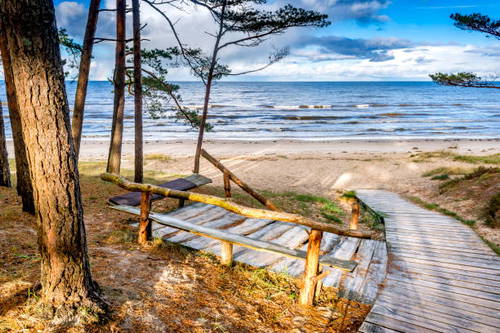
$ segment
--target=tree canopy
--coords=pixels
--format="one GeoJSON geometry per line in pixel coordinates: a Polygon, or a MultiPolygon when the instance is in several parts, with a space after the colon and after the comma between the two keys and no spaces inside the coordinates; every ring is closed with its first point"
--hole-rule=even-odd
{"type": "MultiPolygon", "coordinates": [[[[474,13],[469,15],[464,15],[457,13],[455,13],[449,16],[454,21],[454,25],[458,28],[464,30],[481,32],[486,34],[486,37],[493,37],[500,40],[500,20],[493,20],[487,16],[478,13],[474,13]]],[[[495,84],[491,79],[487,80],[476,74],[471,72],[447,73],[437,72],[439,73],[429,74],[430,78],[435,82],[442,85],[449,86],[484,88],[500,89],[500,86],[495,84]]]]}

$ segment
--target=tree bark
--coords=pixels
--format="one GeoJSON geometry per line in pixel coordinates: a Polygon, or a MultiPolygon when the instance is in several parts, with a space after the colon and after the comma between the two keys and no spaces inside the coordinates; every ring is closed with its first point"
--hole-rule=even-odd
{"type": "Polygon", "coordinates": [[[31,214],[35,214],[35,206],[31,181],[29,173],[29,167],[25,144],[22,132],[23,132],[20,119],[12,70],[8,44],[4,29],[0,25],[0,52],[1,52],[8,105],[15,156],[16,170],[16,189],[18,194],[22,200],[22,210],[31,214]]]}
{"type": "Polygon", "coordinates": [[[0,186],[7,187],[11,187],[10,171],[6,143],[6,139],[4,125],[3,113],[3,109],[0,100],[0,186]]]}
{"type": "Polygon", "coordinates": [[[78,80],[76,91],[74,108],[72,118],[72,134],[74,142],[76,159],[78,159],[79,155],[83,124],[85,103],[87,92],[89,74],[93,47],[98,18],[100,4],[100,0],[91,0],[89,7],[89,11],[80,62],[78,80]]]}
{"type": "Polygon", "coordinates": [[[111,138],[107,167],[107,172],[120,174],[123,128],[124,108],[125,86],[125,49],[126,43],[125,38],[126,26],[125,28],[126,12],[126,0],[116,0],[116,40],[117,38],[115,53],[114,91],[114,105],[111,138]]]}
{"type": "Polygon", "coordinates": [[[54,7],[52,0],[18,0],[0,2],[0,18],[3,23],[8,43],[17,100],[27,155],[30,165],[30,175],[37,212],[38,241],[41,259],[41,300],[43,307],[55,324],[72,324],[93,321],[102,313],[105,305],[100,297],[96,283],[92,279],[89,264],[78,173],[70,127],[69,111],[64,80],[64,75],[60,54],[54,7]]]}
{"type": "Polygon", "coordinates": [[[132,0],[133,12],[133,42],[134,64],[134,97],[135,119],[135,163],[134,182],[143,183],[143,122],[142,93],[141,43],[140,8],[139,0],[132,0]]]}

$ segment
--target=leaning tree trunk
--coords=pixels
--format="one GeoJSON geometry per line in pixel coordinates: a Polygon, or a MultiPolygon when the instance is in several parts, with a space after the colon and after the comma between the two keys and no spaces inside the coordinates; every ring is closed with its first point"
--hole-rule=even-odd
{"type": "Polygon", "coordinates": [[[78,81],[76,90],[75,101],[72,118],[72,134],[74,141],[76,158],[78,159],[79,155],[84,115],[85,101],[87,93],[88,82],[92,53],[94,42],[95,33],[97,25],[100,4],[100,0],[91,0],[90,4],[82,52],[80,61],[78,81]]]}
{"type": "Polygon", "coordinates": [[[92,280],[89,264],[78,173],[70,127],[69,112],[58,40],[54,6],[52,0],[18,0],[14,1],[0,1],[0,18],[3,23],[8,43],[19,111],[30,169],[30,174],[37,211],[38,241],[41,259],[41,302],[56,323],[76,323],[98,317],[91,315],[102,313],[105,305],[100,298],[97,285],[92,280]]]}
{"type": "Polygon", "coordinates": [[[4,73],[4,78],[6,89],[9,113],[15,155],[16,169],[16,189],[18,194],[22,200],[22,210],[31,214],[35,214],[35,206],[31,181],[29,173],[29,166],[26,151],[26,147],[22,133],[22,128],[19,114],[13,75],[11,65],[9,50],[5,33],[2,27],[0,27],[0,48],[4,73]]]}
{"type": "Polygon", "coordinates": [[[115,53],[114,91],[114,103],[111,139],[109,150],[107,168],[107,172],[119,174],[120,172],[123,129],[124,107],[125,85],[125,37],[126,0],[116,0],[116,40],[117,38],[115,53]]]}
{"type": "Polygon", "coordinates": [[[141,45],[140,7],[139,0],[132,0],[133,12],[133,42],[134,64],[134,97],[135,119],[135,168],[134,181],[138,183],[143,183],[143,130],[142,89],[141,45]]]}
{"type": "Polygon", "coordinates": [[[10,172],[6,142],[5,130],[4,128],[3,111],[2,106],[0,100],[0,186],[11,187],[10,172]]]}

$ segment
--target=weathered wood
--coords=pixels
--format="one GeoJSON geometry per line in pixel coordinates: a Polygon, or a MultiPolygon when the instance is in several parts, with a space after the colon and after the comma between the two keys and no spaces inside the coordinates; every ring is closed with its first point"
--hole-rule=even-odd
{"type": "MultiPolygon", "coordinates": [[[[286,256],[302,259],[306,259],[306,253],[303,251],[289,248],[268,242],[262,241],[248,237],[229,233],[227,231],[214,229],[194,224],[174,218],[162,214],[151,212],[150,218],[160,223],[199,235],[227,242],[261,251],[265,251],[273,253],[277,253],[286,256]]],[[[335,267],[346,270],[353,271],[357,264],[353,261],[341,260],[324,256],[320,258],[320,264],[328,266],[335,267]]],[[[109,208],[137,215],[140,214],[140,210],[135,207],[116,205],[109,208]]]]}
{"type": "Polygon", "coordinates": [[[358,227],[360,215],[360,204],[358,200],[357,199],[353,199],[351,203],[351,217],[349,227],[352,230],[358,230],[358,227]]]}
{"type": "Polygon", "coordinates": [[[227,266],[231,266],[233,261],[233,245],[232,243],[223,241],[222,243],[221,241],[221,262],[222,264],[227,266]]]}
{"type": "Polygon", "coordinates": [[[8,155],[6,143],[6,139],[4,126],[3,113],[3,109],[0,100],[0,186],[11,187],[10,171],[8,155]]]}
{"type": "Polygon", "coordinates": [[[228,173],[225,169],[223,172],[223,179],[225,195],[226,198],[231,198],[231,189],[230,178],[228,173]]]}
{"type": "Polygon", "coordinates": [[[96,31],[100,4],[101,0],[91,0],[89,4],[88,15],[79,66],[79,72],[72,117],[72,133],[75,149],[75,155],[78,160],[79,155],[83,124],[85,107],[85,102],[87,93],[88,83],[95,33],[96,31]]]}
{"type": "Polygon", "coordinates": [[[134,167],[134,182],[143,183],[143,99],[142,76],[141,45],[141,33],[140,8],[140,0],[132,0],[133,22],[133,57],[134,71],[133,75],[134,97],[134,126],[135,132],[134,167]]]}
{"type": "MultiPolygon", "coordinates": [[[[210,179],[199,175],[191,175],[189,176],[175,179],[158,185],[160,187],[168,188],[176,190],[181,190],[183,191],[192,189],[212,182],[210,179]]],[[[140,204],[141,192],[131,192],[112,197],[108,201],[113,204],[123,205],[136,206],[140,204]]],[[[154,201],[164,198],[164,196],[158,194],[154,194],[151,196],[151,200],[154,201]]],[[[181,201],[186,199],[178,199],[181,201]]]]}
{"type": "Polygon", "coordinates": [[[116,36],[115,59],[115,68],[113,77],[114,91],[114,100],[113,113],[110,144],[109,149],[107,166],[106,171],[119,174],[121,167],[122,144],[124,123],[125,91],[126,59],[126,0],[116,0],[116,36]]]}
{"type": "Polygon", "coordinates": [[[152,232],[151,222],[149,218],[149,215],[151,207],[150,192],[143,192],[141,197],[140,212],[140,219],[139,223],[140,225],[138,237],[138,244],[144,244],[151,240],[152,232]]]}
{"type": "Polygon", "coordinates": [[[316,278],[318,274],[319,262],[319,256],[321,244],[322,235],[322,231],[316,230],[311,230],[308,245],[306,261],[305,266],[304,285],[301,291],[299,299],[300,304],[305,305],[312,305],[314,300],[315,293],[317,284],[316,278]]]}
{"type": "Polygon", "coordinates": [[[221,171],[226,178],[226,175],[241,188],[248,193],[265,206],[271,210],[276,211],[280,211],[271,201],[252,189],[249,185],[244,182],[228,169],[219,161],[203,149],[201,149],[202,156],[210,162],[221,171]]]}
{"type": "Polygon", "coordinates": [[[360,331],[375,331],[379,328],[400,331],[422,331],[459,332],[463,331],[486,332],[496,332],[500,324],[498,309],[500,305],[500,260],[480,239],[472,230],[451,218],[419,208],[395,195],[387,195],[388,192],[362,190],[357,193],[362,199],[376,209],[390,215],[385,219],[386,227],[386,237],[391,259],[390,267],[382,291],[360,331]],[[380,193],[386,197],[382,200],[376,198],[380,193]]]}
{"type": "Polygon", "coordinates": [[[155,193],[167,197],[171,197],[179,199],[185,199],[197,202],[202,202],[220,207],[240,215],[255,218],[269,219],[292,223],[300,224],[318,230],[325,231],[341,235],[363,238],[370,238],[374,236],[373,232],[352,231],[346,230],[329,223],[314,221],[296,214],[258,209],[248,207],[214,196],[197,193],[175,190],[148,184],[140,184],[131,182],[120,176],[115,174],[106,173],[100,176],[104,180],[115,184],[130,191],[155,193]]]}

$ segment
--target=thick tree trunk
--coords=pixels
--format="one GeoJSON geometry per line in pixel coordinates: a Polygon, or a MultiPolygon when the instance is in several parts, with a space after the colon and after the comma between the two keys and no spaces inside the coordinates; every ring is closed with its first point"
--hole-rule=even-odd
{"type": "Polygon", "coordinates": [[[0,18],[3,23],[8,43],[19,111],[30,169],[30,174],[37,211],[38,241],[41,258],[41,280],[42,286],[41,301],[55,323],[77,323],[94,319],[103,312],[104,304],[99,295],[97,285],[92,281],[87,252],[86,239],[78,173],[70,127],[69,112],[59,47],[53,0],[17,0],[0,2],[0,18]]]}
{"type": "Polygon", "coordinates": [[[11,187],[10,172],[6,143],[6,139],[4,126],[3,113],[3,109],[0,100],[0,186],[11,187]]]}
{"type": "Polygon", "coordinates": [[[134,46],[133,44],[134,60],[134,96],[135,118],[135,169],[134,182],[143,183],[143,126],[142,93],[141,43],[140,8],[139,0],[132,0],[133,12],[133,38],[134,46]]]}
{"type": "Polygon", "coordinates": [[[2,58],[8,105],[15,156],[16,168],[16,189],[18,194],[22,200],[22,210],[31,214],[35,214],[35,208],[32,185],[29,173],[29,167],[24,140],[22,132],[22,127],[19,115],[15,88],[11,65],[9,50],[6,36],[3,28],[0,26],[0,50],[2,58]]]}
{"type": "Polygon", "coordinates": [[[100,4],[100,0],[91,0],[89,7],[89,11],[83,45],[83,48],[80,61],[78,81],[76,90],[75,101],[72,118],[72,134],[74,142],[76,158],[78,159],[81,139],[84,115],[85,101],[87,93],[88,81],[94,40],[98,17],[100,4]]]}
{"type": "Polygon", "coordinates": [[[126,0],[116,0],[116,40],[117,38],[115,53],[114,91],[114,104],[112,128],[111,135],[111,139],[108,158],[107,171],[113,173],[120,174],[123,129],[124,107],[125,85],[125,34],[126,0]]]}

